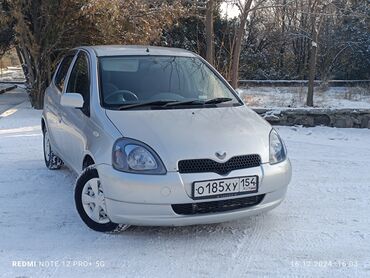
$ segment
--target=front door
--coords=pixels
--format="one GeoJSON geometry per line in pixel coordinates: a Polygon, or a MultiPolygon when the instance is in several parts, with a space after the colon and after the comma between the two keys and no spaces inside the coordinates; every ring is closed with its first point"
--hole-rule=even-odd
{"type": "Polygon", "coordinates": [[[90,84],[89,61],[88,55],[83,51],[79,52],[69,76],[67,87],[65,91],[66,94],[71,93],[78,93],[82,95],[84,100],[84,105],[80,109],[68,107],[62,107],[61,126],[63,137],[62,151],[65,162],[71,166],[78,172],[82,169],[82,161],[87,142],[86,135],[88,124],[90,120],[90,92],[91,88],[90,84]]]}

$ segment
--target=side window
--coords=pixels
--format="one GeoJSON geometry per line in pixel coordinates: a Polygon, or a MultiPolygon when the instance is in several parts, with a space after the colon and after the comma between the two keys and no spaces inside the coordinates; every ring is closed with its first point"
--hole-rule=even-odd
{"type": "Polygon", "coordinates": [[[66,93],[78,93],[82,95],[84,100],[84,105],[82,110],[85,114],[89,116],[90,89],[89,67],[88,58],[85,52],[80,52],[73,67],[69,78],[66,93]]]}
{"type": "Polygon", "coordinates": [[[69,55],[65,56],[61,62],[61,63],[55,78],[55,84],[60,91],[63,91],[65,81],[68,70],[73,59],[74,55],[69,55]]]}

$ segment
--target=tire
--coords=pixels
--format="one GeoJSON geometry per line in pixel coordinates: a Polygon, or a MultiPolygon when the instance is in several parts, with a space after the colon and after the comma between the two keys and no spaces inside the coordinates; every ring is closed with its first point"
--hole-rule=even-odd
{"type": "Polygon", "coordinates": [[[64,163],[63,162],[58,156],[53,153],[51,146],[49,135],[49,134],[46,128],[43,133],[43,147],[44,159],[46,167],[51,170],[57,170],[61,168],[61,167],[64,163]]]}
{"type": "Polygon", "coordinates": [[[83,222],[92,230],[100,232],[109,232],[111,233],[120,232],[128,228],[129,225],[118,224],[111,222],[107,214],[103,189],[100,182],[97,170],[92,165],[84,170],[82,174],[77,178],[74,194],[76,209],[83,222]]]}

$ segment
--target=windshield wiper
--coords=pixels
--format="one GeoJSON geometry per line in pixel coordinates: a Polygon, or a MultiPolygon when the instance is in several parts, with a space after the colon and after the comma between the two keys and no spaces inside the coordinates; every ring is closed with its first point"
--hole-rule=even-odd
{"type": "Polygon", "coordinates": [[[221,98],[208,99],[210,100],[203,101],[198,99],[187,100],[183,101],[176,101],[163,105],[163,107],[169,107],[185,105],[192,104],[200,105],[211,104],[215,104],[232,101],[232,99],[223,97],[224,98],[219,97],[221,98]]]}
{"type": "Polygon", "coordinates": [[[171,103],[176,102],[178,101],[172,100],[155,100],[151,101],[143,102],[139,103],[135,103],[126,105],[121,105],[123,106],[118,107],[118,110],[125,110],[133,108],[140,107],[155,105],[158,106],[156,105],[162,106],[171,103]]]}
{"type": "Polygon", "coordinates": [[[226,102],[232,101],[232,98],[223,97],[220,97],[216,98],[210,99],[204,102],[204,104],[216,104],[226,102]]]}
{"type": "Polygon", "coordinates": [[[163,107],[169,107],[185,105],[190,104],[200,104],[200,105],[204,104],[204,102],[197,99],[191,99],[193,100],[177,101],[176,101],[163,105],[163,107]]]}
{"type": "Polygon", "coordinates": [[[211,104],[215,104],[232,101],[232,100],[233,99],[224,97],[217,98],[206,100],[208,101],[203,101],[196,99],[182,101],[172,100],[156,100],[138,103],[129,104],[118,107],[118,110],[127,110],[132,108],[150,106],[169,107],[185,105],[191,104],[204,105],[211,104]]]}

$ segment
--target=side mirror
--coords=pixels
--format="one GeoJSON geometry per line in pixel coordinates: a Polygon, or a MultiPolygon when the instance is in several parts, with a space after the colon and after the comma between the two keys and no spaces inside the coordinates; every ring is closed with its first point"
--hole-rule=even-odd
{"type": "Polygon", "coordinates": [[[84,103],[84,101],[82,95],[77,93],[65,93],[61,95],[60,103],[61,105],[67,107],[78,108],[82,108],[84,103]]]}

